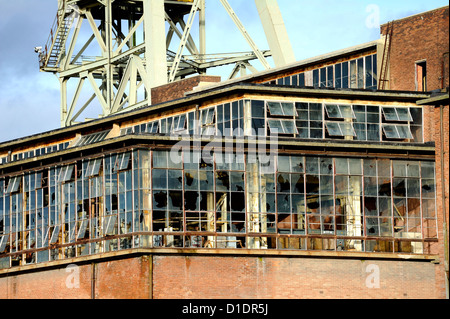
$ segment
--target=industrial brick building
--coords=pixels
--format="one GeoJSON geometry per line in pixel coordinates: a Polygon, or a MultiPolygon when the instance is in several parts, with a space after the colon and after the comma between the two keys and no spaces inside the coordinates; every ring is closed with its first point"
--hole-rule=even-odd
{"type": "Polygon", "coordinates": [[[247,298],[389,298],[448,299],[448,135],[449,123],[448,92],[448,6],[383,25],[379,40],[223,82],[219,77],[201,74],[152,88],[151,103],[126,112],[6,142],[0,144],[0,298],[247,298]]]}

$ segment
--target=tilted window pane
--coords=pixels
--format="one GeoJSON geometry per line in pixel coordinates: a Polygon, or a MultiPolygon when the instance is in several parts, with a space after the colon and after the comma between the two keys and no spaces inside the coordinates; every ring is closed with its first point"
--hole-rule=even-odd
{"type": "Polygon", "coordinates": [[[328,117],[333,118],[341,118],[341,116],[338,105],[327,105],[325,106],[327,113],[328,117]]]}
{"type": "Polygon", "coordinates": [[[342,133],[339,126],[339,123],[335,122],[326,122],[326,127],[328,131],[329,135],[334,136],[342,136],[342,133]]]}
{"type": "Polygon", "coordinates": [[[413,137],[410,128],[406,125],[383,125],[383,130],[386,136],[386,138],[399,139],[412,139],[413,137]]]}
{"type": "Polygon", "coordinates": [[[383,125],[383,131],[387,139],[388,138],[398,139],[399,137],[398,133],[395,127],[395,125],[383,125]]]}
{"type": "Polygon", "coordinates": [[[202,125],[209,125],[213,123],[214,123],[215,116],[215,112],[214,108],[208,108],[210,109],[202,110],[200,116],[200,121],[202,125]]]}
{"type": "Polygon", "coordinates": [[[62,167],[60,171],[58,181],[61,182],[65,182],[70,180],[71,179],[74,168],[74,165],[70,165],[68,166],[62,167]]]}
{"type": "Polygon", "coordinates": [[[281,122],[283,126],[284,133],[289,134],[293,134],[297,133],[297,128],[296,130],[295,122],[294,121],[286,120],[282,120],[281,122]]]}
{"type": "Polygon", "coordinates": [[[6,245],[9,241],[9,235],[4,235],[0,237],[0,253],[3,253],[5,251],[6,245]]]}
{"type": "Polygon", "coordinates": [[[333,118],[356,118],[351,105],[325,105],[325,108],[327,112],[328,117],[333,118]]]}
{"type": "Polygon", "coordinates": [[[102,160],[103,159],[95,159],[89,161],[87,169],[86,176],[90,177],[91,176],[97,176],[99,173],[102,160]]]}
{"type": "Polygon", "coordinates": [[[283,128],[280,120],[268,120],[268,124],[271,131],[271,132],[280,134],[284,133],[283,130],[283,128]]]}
{"type": "Polygon", "coordinates": [[[356,134],[351,123],[339,123],[341,130],[343,136],[356,136],[356,134]]]}
{"type": "Polygon", "coordinates": [[[400,138],[408,139],[412,139],[413,137],[410,128],[406,125],[396,125],[397,130],[400,138]]]}
{"type": "Polygon", "coordinates": [[[88,224],[89,221],[87,220],[83,220],[81,223],[79,230],[78,229],[77,239],[81,239],[85,237],[86,231],[88,224]]]}
{"type": "Polygon", "coordinates": [[[275,132],[275,129],[278,134],[292,134],[297,133],[297,129],[293,120],[276,120],[270,119],[272,120],[268,120],[269,127],[271,131],[271,132],[275,132]]]}
{"type": "Polygon", "coordinates": [[[157,121],[149,123],[147,125],[147,132],[150,133],[158,133],[159,123],[160,122],[157,121]]]}
{"type": "Polygon", "coordinates": [[[412,121],[412,117],[408,108],[396,108],[397,113],[399,122],[400,121],[412,121]]]}
{"type": "Polygon", "coordinates": [[[294,103],[282,102],[281,104],[284,114],[284,115],[288,116],[292,116],[296,115],[296,111],[294,107],[294,103]]]}
{"type": "Polygon", "coordinates": [[[382,110],[386,120],[391,121],[397,121],[398,119],[397,112],[396,114],[395,108],[382,108],[382,110]]]}
{"type": "Polygon", "coordinates": [[[111,216],[106,216],[104,219],[104,235],[114,235],[115,233],[117,223],[117,215],[109,215],[111,216]]]}
{"type": "Polygon", "coordinates": [[[106,137],[110,131],[108,130],[109,131],[98,132],[100,133],[95,133],[84,136],[83,135],[80,139],[74,146],[80,146],[87,145],[98,142],[103,141],[106,137]]]}
{"type": "Polygon", "coordinates": [[[284,102],[268,102],[268,108],[271,115],[278,116],[292,116],[297,115],[294,107],[294,103],[284,102]]]}
{"type": "Polygon", "coordinates": [[[386,121],[403,121],[410,122],[412,121],[412,117],[409,108],[401,108],[387,107],[383,107],[382,110],[386,121]]]}
{"type": "Polygon", "coordinates": [[[268,102],[268,106],[270,114],[273,115],[284,115],[281,107],[281,103],[277,102],[268,102]]]}
{"type": "Polygon", "coordinates": [[[59,238],[60,229],[60,225],[56,225],[58,226],[55,226],[52,234],[51,237],[49,244],[53,244],[57,242],[59,238]]]}
{"type": "Polygon", "coordinates": [[[21,180],[21,176],[15,176],[10,179],[8,186],[6,190],[6,193],[14,193],[18,191],[19,189],[20,182],[21,180]]]}
{"type": "Polygon", "coordinates": [[[351,105],[339,105],[339,106],[341,113],[342,118],[356,118],[351,105]]]}

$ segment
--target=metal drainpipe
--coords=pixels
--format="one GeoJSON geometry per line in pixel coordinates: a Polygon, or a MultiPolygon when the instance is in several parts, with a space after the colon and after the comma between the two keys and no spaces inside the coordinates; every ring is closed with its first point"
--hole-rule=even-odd
{"type": "Polygon", "coordinates": [[[96,263],[92,263],[91,266],[91,299],[95,299],[95,291],[96,273],[96,263]]]}
{"type": "Polygon", "coordinates": [[[446,213],[445,182],[444,171],[445,173],[444,156],[444,138],[443,129],[444,131],[443,122],[443,105],[440,105],[440,148],[441,170],[442,197],[443,222],[444,251],[444,258],[445,280],[446,294],[446,298],[449,299],[449,282],[448,278],[449,268],[448,269],[449,264],[448,244],[448,237],[447,226],[446,213]]]}

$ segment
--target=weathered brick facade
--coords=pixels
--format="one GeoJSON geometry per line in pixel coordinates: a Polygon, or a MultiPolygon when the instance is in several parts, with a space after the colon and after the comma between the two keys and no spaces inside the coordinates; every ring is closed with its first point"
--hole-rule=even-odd
{"type": "Polygon", "coordinates": [[[168,84],[153,88],[151,94],[152,103],[153,105],[167,101],[177,99],[183,97],[185,92],[191,91],[197,87],[210,84],[209,85],[220,82],[221,78],[219,76],[200,75],[188,78],[173,82],[168,84]]]}
{"type": "Polygon", "coordinates": [[[118,298],[135,299],[224,299],[306,299],[329,298],[337,299],[398,298],[434,299],[443,297],[435,285],[436,280],[435,265],[428,260],[406,262],[402,260],[376,260],[352,258],[337,259],[324,257],[273,256],[179,255],[144,255],[117,260],[99,260],[91,263],[81,264],[77,270],[78,274],[71,271],[72,264],[35,272],[15,274],[0,278],[0,298],[18,299],[23,298],[83,298],[114,299],[118,298]],[[371,280],[378,274],[379,280],[371,280]]]}
{"type": "MultiPolygon", "coordinates": [[[[416,75],[416,63],[420,61],[426,61],[427,75],[427,90],[429,91],[448,87],[449,83],[448,55],[449,49],[449,6],[426,12],[402,19],[393,21],[393,28],[391,42],[391,48],[389,68],[390,72],[389,84],[388,87],[392,90],[406,90],[413,91],[417,90],[416,75]]],[[[381,26],[381,34],[385,35],[389,24],[385,24],[381,26]]]]}

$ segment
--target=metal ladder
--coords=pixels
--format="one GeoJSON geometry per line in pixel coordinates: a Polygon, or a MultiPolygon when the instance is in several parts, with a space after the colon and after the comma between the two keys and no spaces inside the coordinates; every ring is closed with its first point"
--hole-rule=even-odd
{"type": "Polygon", "coordinates": [[[65,51],[65,46],[69,32],[75,18],[75,14],[73,12],[65,3],[62,8],[58,12],[55,21],[51,30],[49,38],[45,48],[44,52],[41,53],[40,58],[41,63],[40,66],[41,69],[50,68],[57,68],[62,57],[65,51]]]}
{"type": "Polygon", "coordinates": [[[380,90],[384,90],[386,86],[386,82],[388,82],[387,75],[390,56],[393,30],[393,21],[389,21],[391,22],[388,22],[387,27],[385,38],[385,42],[383,52],[382,62],[381,66],[379,79],[378,84],[378,89],[380,90]]]}

